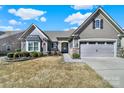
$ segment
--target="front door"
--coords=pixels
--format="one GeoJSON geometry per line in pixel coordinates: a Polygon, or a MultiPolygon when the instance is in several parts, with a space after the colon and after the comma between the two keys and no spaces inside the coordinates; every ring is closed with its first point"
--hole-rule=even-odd
{"type": "Polygon", "coordinates": [[[62,44],[61,51],[63,53],[68,53],[68,43],[67,42],[63,42],[62,44]]]}

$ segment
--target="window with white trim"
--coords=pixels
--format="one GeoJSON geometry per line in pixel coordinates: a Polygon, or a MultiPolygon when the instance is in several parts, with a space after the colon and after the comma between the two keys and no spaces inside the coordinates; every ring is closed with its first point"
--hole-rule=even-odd
{"type": "Polygon", "coordinates": [[[57,42],[53,42],[52,44],[52,48],[56,49],[57,47],[57,42]]]}
{"type": "Polygon", "coordinates": [[[28,41],[28,51],[38,51],[39,49],[38,43],[40,42],[37,41],[28,41]]]}
{"type": "Polygon", "coordinates": [[[95,29],[100,29],[101,21],[100,19],[96,19],[95,22],[95,29]]]}
{"type": "Polygon", "coordinates": [[[38,51],[38,42],[34,42],[34,51],[38,51]]]}

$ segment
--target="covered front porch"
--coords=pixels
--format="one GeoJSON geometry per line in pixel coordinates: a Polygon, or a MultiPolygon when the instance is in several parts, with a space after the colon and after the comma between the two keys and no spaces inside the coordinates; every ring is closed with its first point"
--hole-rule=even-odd
{"type": "Polygon", "coordinates": [[[69,45],[68,41],[58,41],[58,50],[62,53],[68,53],[69,51],[69,45]]]}

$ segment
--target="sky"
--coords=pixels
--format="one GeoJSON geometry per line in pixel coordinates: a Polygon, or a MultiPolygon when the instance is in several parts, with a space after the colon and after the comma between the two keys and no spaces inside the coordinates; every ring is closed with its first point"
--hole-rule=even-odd
{"type": "MultiPolygon", "coordinates": [[[[27,29],[32,23],[35,24],[44,31],[66,31],[70,29],[75,29],[89,17],[99,6],[97,5],[9,5],[5,6],[0,6],[0,31],[11,31],[22,30],[22,31],[27,29]]],[[[124,27],[124,6],[118,5],[103,5],[102,7],[123,29],[124,27]]]]}

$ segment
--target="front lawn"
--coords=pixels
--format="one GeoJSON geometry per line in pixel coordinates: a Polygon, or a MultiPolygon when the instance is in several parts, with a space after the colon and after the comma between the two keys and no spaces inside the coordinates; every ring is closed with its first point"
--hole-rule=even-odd
{"type": "Polygon", "coordinates": [[[31,60],[20,62],[16,62],[10,63],[0,62],[0,87],[35,87],[39,88],[39,87],[43,88],[43,87],[47,88],[52,87],[52,88],[61,87],[72,87],[76,88],[85,87],[111,87],[111,86],[108,82],[104,80],[98,75],[97,75],[95,71],[91,69],[88,65],[81,63],[64,63],[61,56],[50,56],[46,57],[43,57],[31,60]]]}

